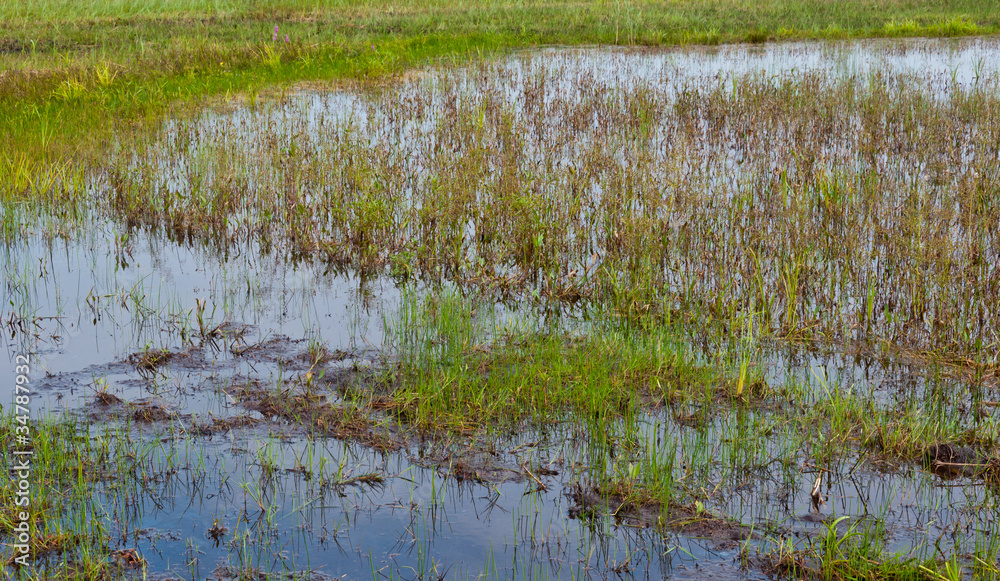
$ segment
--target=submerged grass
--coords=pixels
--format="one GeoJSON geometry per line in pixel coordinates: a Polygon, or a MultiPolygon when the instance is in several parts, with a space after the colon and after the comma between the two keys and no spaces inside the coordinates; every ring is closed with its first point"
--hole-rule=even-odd
{"type": "Polygon", "coordinates": [[[770,563],[765,567],[774,574],[804,579],[842,580],[864,579],[874,581],[892,580],[935,581],[956,581],[967,578],[968,568],[962,566],[954,555],[951,559],[922,559],[903,553],[893,554],[886,549],[887,532],[880,522],[848,523],[849,517],[841,517],[823,525],[826,530],[797,547],[790,539],[781,541],[777,549],[768,554],[764,559],[770,563]]]}
{"type": "MultiPolygon", "coordinates": [[[[304,439],[292,445],[286,435],[262,438],[251,428],[233,440],[233,453],[218,457],[206,446],[195,418],[180,419],[148,432],[126,421],[81,422],[68,413],[65,417],[39,419],[31,421],[29,505],[23,508],[15,503],[18,479],[0,479],[0,566],[6,579],[73,579],[83,581],[130,579],[151,573],[147,559],[156,554],[158,539],[172,551],[173,532],[151,529],[147,519],[171,510],[173,500],[189,502],[192,495],[200,500],[220,494],[228,497],[224,515],[197,522],[202,515],[196,511],[195,526],[215,542],[225,538],[227,553],[213,567],[229,566],[246,572],[246,578],[259,578],[256,572],[283,575],[296,563],[270,545],[282,527],[321,518],[307,512],[312,501],[297,505],[277,522],[283,495],[305,493],[317,497],[342,497],[338,491],[348,486],[379,487],[386,479],[382,471],[360,468],[364,463],[345,444],[340,455],[318,439],[304,439]],[[29,542],[27,559],[15,546],[22,532],[29,542]],[[20,511],[28,511],[30,530],[16,530],[22,521],[20,511]],[[228,513],[229,507],[241,507],[240,513],[228,513]],[[208,470],[221,470],[217,480],[208,470]]],[[[16,421],[7,413],[0,422],[0,461],[14,467],[13,450],[26,448],[22,442],[15,446],[16,421]]],[[[190,577],[197,579],[197,556],[203,552],[189,554],[190,577]]],[[[228,432],[244,424],[233,421],[221,428],[228,432]]],[[[189,548],[198,548],[198,534],[188,540],[189,548]]]]}
{"type": "MultiPolygon", "coordinates": [[[[415,78],[365,94],[355,101],[319,100],[331,109],[312,118],[313,99],[302,97],[263,108],[250,116],[214,116],[169,125],[160,141],[141,138],[123,148],[99,180],[96,210],[130,226],[164,229],[178,240],[203,240],[224,249],[250,243],[284,252],[292,260],[317,260],[333,268],[452,283],[484,290],[505,301],[528,300],[551,305],[590,305],[624,321],[666,320],[724,336],[823,339],[903,352],[973,370],[981,379],[995,378],[1000,367],[996,303],[1000,297],[995,158],[1000,121],[996,71],[984,72],[970,84],[918,73],[875,71],[863,74],[810,70],[775,76],[763,71],[739,72],[725,78],[675,78],[668,58],[659,64],[661,75],[645,80],[633,56],[610,52],[592,57],[567,55],[550,64],[539,58],[512,59],[444,73],[434,85],[415,78]],[[635,76],[629,84],[603,78],[589,57],[635,76]],[[232,135],[232,140],[206,140],[208,135],[232,135]]],[[[886,58],[930,50],[920,45],[893,45],[882,49],[886,58]]],[[[33,196],[26,189],[7,201],[26,205],[33,196]]]]}
{"type": "MultiPolygon", "coordinates": [[[[108,559],[108,542],[115,528],[139,499],[149,480],[174,468],[157,450],[160,443],[133,439],[129,436],[127,427],[109,427],[91,434],[87,428],[71,418],[48,418],[32,422],[30,488],[27,507],[15,502],[17,479],[4,479],[0,485],[0,537],[11,550],[0,555],[6,565],[13,565],[13,558],[21,554],[14,550],[14,525],[21,522],[22,510],[28,513],[30,563],[46,564],[46,576],[53,578],[98,579],[115,577],[121,572],[112,560],[108,559]],[[105,500],[117,510],[109,514],[109,506],[95,496],[97,489],[106,490],[105,500]]],[[[5,414],[0,425],[0,459],[6,466],[14,466],[13,449],[16,423],[12,415],[5,414]]]]}
{"type": "Polygon", "coordinates": [[[537,1],[470,3],[435,0],[338,3],[334,5],[304,0],[223,4],[203,1],[171,0],[150,4],[105,0],[80,6],[61,2],[2,3],[0,12],[0,152],[0,184],[5,209],[32,206],[71,208],[88,195],[80,184],[87,173],[107,160],[106,152],[116,133],[129,133],[168,112],[179,113],[185,103],[201,107],[207,97],[246,94],[253,100],[259,91],[276,83],[383,77],[442,57],[475,55],[513,48],[558,44],[607,44],[652,46],[814,38],[985,35],[1000,29],[994,3],[927,1],[905,4],[889,0],[840,3],[835,11],[822,2],[777,0],[748,7],[737,1],[643,2],[606,2],[594,0],[565,5],[537,1]]]}

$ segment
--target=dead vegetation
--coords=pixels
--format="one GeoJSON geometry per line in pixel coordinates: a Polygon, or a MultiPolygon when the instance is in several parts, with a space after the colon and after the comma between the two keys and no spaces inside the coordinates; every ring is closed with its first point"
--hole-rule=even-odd
{"type": "Polygon", "coordinates": [[[160,367],[179,357],[186,357],[188,354],[172,352],[164,349],[158,349],[152,348],[130,355],[126,360],[133,365],[142,373],[149,373],[154,372],[160,367]]]}
{"type": "Polygon", "coordinates": [[[373,418],[352,404],[332,402],[329,395],[310,392],[300,393],[287,389],[275,392],[271,391],[245,390],[239,393],[241,405],[246,409],[260,413],[266,419],[281,419],[303,427],[313,432],[349,441],[358,442],[372,448],[384,451],[399,450],[403,445],[403,440],[376,424],[373,418]]]}

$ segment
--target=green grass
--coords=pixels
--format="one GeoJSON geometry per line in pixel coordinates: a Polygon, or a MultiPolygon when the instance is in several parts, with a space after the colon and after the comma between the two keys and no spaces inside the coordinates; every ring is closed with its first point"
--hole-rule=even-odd
{"type": "MultiPolygon", "coordinates": [[[[7,536],[21,519],[20,511],[27,511],[30,525],[30,547],[32,559],[50,558],[59,563],[58,570],[48,572],[55,577],[102,578],[109,572],[105,548],[113,525],[100,501],[95,496],[94,489],[104,489],[109,498],[135,499],[145,480],[170,468],[157,453],[158,441],[150,442],[129,437],[128,427],[107,429],[91,436],[85,427],[71,419],[50,418],[31,422],[31,444],[30,505],[24,509],[14,503],[16,480],[5,478],[0,485],[0,537],[7,536]]],[[[0,459],[6,466],[14,466],[15,420],[6,413],[0,419],[0,459]]],[[[13,552],[6,550],[0,554],[0,559],[11,557],[13,552]]]]}
{"type": "MultiPolygon", "coordinates": [[[[579,335],[519,319],[499,320],[488,306],[444,290],[420,299],[411,296],[405,302],[393,339],[399,362],[391,381],[398,386],[392,394],[393,407],[409,426],[434,430],[508,432],[566,421],[589,421],[604,426],[617,420],[634,418],[639,411],[685,403],[694,398],[736,398],[738,378],[720,372],[718,362],[701,361],[688,347],[677,330],[664,326],[637,329],[624,325],[596,324],[579,335]]],[[[747,382],[746,395],[760,395],[764,385],[757,379],[747,382]]]]}
{"type": "Polygon", "coordinates": [[[942,553],[933,558],[918,556],[912,552],[893,553],[885,547],[891,535],[880,521],[868,521],[853,522],[846,516],[823,525],[819,534],[803,541],[794,542],[789,538],[778,542],[775,549],[766,554],[764,561],[770,563],[764,567],[771,573],[783,577],[832,581],[865,579],[871,581],[958,581],[962,579],[996,579],[998,570],[991,555],[984,560],[978,552],[972,556],[972,565],[963,564],[955,554],[945,558],[942,553]]]}

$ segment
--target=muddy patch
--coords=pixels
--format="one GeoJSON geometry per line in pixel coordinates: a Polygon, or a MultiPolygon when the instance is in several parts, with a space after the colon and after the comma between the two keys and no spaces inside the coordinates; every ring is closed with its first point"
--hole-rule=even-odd
{"type": "MultiPolygon", "coordinates": [[[[311,375],[307,374],[274,390],[265,390],[257,383],[249,383],[235,392],[235,398],[241,407],[259,413],[266,420],[278,420],[314,433],[363,444],[382,451],[397,450],[405,446],[405,440],[388,429],[385,422],[379,422],[364,410],[351,403],[341,402],[336,393],[321,388],[329,383],[313,384],[311,375]]],[[[357,374],[351,371],[330,371],[329,376],[339,376],[346,381],[357,374]]]]}
{"type": "Polygon", "coordinates": [[[130,405],[132,419],[141,423],[149,423],[169,421],[177,417],[176,414],[170,411],[162,405],[154,402],[144,401],[146,402],[136,402],[130,405]]]}
{"type": "Polygon", "coordinates": [[[278,336],[243,346],[234,346],[230,350],[234,356],[258,362],[269,362],[279,364],[290,370],[307,369],[311,367],[323,365],[330,362],[338,362],[348,358],[351,354],[342,350],[329,350],[326,345],[302,340],[293,340],[285,336],[278,336]]]}
{"type": "Polygon", "coordinates": [[[751,528],[736,521],[718,517],[702,508],[671,503],[665,508],[660,502],[635,500],[614,492],[605,491],[601,487],[573,484],[565,494],[573,502],[568,511],[568,517],[577,519],[600,518],[604,517],[611,518],[619,525],[679,532],[687,536],[714,541],[721,547],[731,548],[738,542],[756,537],[751,528]]]}
{"type": "Polygon", "coordinates": [[[150,349],[130,355],[126,360],[131,364],[142,374],[148,374],[156,371],[156,369],[176,359],[189,357],[189,353],[184,353],[172,352],[165,349],[150,349]]]}
{"type": "Polygon", "coordinates": [[[995,486],[1000,484],[1000,456],[978,447],[953,443],[942,443],[929,446],[925,452],[923,458],[925,465],[934,473],[946,479],[964,478],[981,479],[995,486]]]}
{"type": "Polygon", "coordinates": [[[426,452],[422,449],[415,455],[410,456],[415,465],[434,469],[443,474],[452,477],[459,483],[467,482],[481,484],[512,482],[524,482],[528,477],[528,472],[512,458],[492,447],[483,449],[461,446],[435,446],[426,452]]]}

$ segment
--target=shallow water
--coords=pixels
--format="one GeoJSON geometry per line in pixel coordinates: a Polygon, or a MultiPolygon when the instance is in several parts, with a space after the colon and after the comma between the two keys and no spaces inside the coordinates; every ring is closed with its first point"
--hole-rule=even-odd
{"type": "MultiPolygon", "coordinates": [[[[157,439],[160,428],[172,434],[156,452],[165,458],[155,484],[135,497],[100,487],[93,495],[114,533],[114,549],[138,548],[153,574],[197,579],[226,577],[226,570],[251,567],[263,572],[311,571],[313,577],[458,577],[603,578],[613,573],[643,578],[764,578],[763,572],[740,561],[744,541],[705,539],[615,523],[609,518],[573,519],[568,488],[577,481],[569,429],[530,454],[499,454],[506,464],[562,462],[559,476],[545,477],[546,491],[520,473],[517,481],[481,484],[455,481],[447,464],[423,461],[416,443],[398,452],[379,453],[330,438],[311,439],[240,405],[229,386],[254,382],[273,387],[312,370],[309,350],[320,345],[338,356],[324,370],[377,369],[391,359],[386,335],[405,292],[389,275],[363,276],[250,244],[218,246],[105,224],[67,239],[37,236],[4,250],[3,320],[8,358],[0,363],[2,377],[14,376],[15,355],[31,353],[34,415],[64,412],[114,425],[122,419],[94,402],[99,393],[170,412],[166,423],[133,427],[138,437],[157,439]],[[245,416],[263,424],[202,437],[184,432],[200,420],[245,416]],[[318,486],[342,462],[351,475],[374,471],[387,478],[382,486],[318,486]],[[131,358],[150,349],[165,349],[177,357],[145,372],[131,358]],[[327,472],[309,477],[292,471],[308,447],[327,472]],[[229,529],[220,545],[205,536],[216,519],[229,529]]],[[[877,520],[887,528],[887,549],[929,558],[937,547],[966,554],[997,525],[995,498],[980,481],[937,478],[913,463],[890,464],[846,450],[827,466],[813,466],[814,450],[788,449],[791,434],[756,435],[754,419],[725,418],[695,430],[655,414],[646,419],[647,436],[677,443],[679,457],[703,464],[718,488],[707,496],[706,507],[761,532],[745,543],[749,551],[766,550],[784,538],[802,540],[825,532],[832,517],[851,517],[837,525],[842,531],[877,520]],[[826,503],[816,510],[809,493],[818,470],[824,470],[826,503]],[[727,444],[733,434],[760,438],[751,455],[727,444]]],[[[561,96],[585,79],[597,86],[627,91],[648,84],[666,93],[690,86],[732,82],[738,75],[757,74],[771,82],[819,71],[857,77],[862,84],[899,73],[941,99],[955,86],[972,87],[998,75],[1000,41],[976,40],[812,43],[650,51],[555,49],[514,55],[495,65],[513,112],[523,105],[525,80],[536,79],[545,99],[561,96]]],[[[419,176],[430,155],[429,133],[443,104],[433,87],[457,84],[470,99],[477,89],[474,69],[422,71],[379,93],[295,93],[281,103],[165,124],[161,150],[128,158],[137,172],[152,172],[165,189],[190,198],[222,173],[216,149],[237,152],[229,163],[248,190],[267,185],[281,171],[266,164],[275,149],[306,148],[316,157],[339,153],[321,137],[341,134],[386,148],[407,171],[419,176]],[[431,87],[425,112],[401,123],[389,118],[393,99],[418,100],[431,87]]],[[[888,406],[925,401],[934,390],[949,389],[955,411],[991,397],[981,386],[939,376],[923,367],[828,347],[824,352],[781,348],[760,350],[758,357],[769,385],[800,382],[812,393],[852,389],[888,406]]],[[[238,234],[261,217],[253,212],[233,216],[227,231],[238,234]]],[[[404,198],[414,191],[403,182],[396,193],[404,198]]],[[[531,315],[534,307],[527,307],[509,316],[531,315]]],[[[463,226],[471,239],[476,225],[463,226]]]]}
{"type": "MultiPolygon", "coordinates": [[[[98,512],[112,533],[111,550],[137,548],[157,576],[225,579],[231,572],[251,569],[265,573],[298,572],[312,578],[375,576],[432,577],[446,573],[455,577],[603,578],[613,571],[639,578],[700,578],[709,573],[723,578],[760,579],[767,577],[740,557],[774,549],[783,538],[800,545],[836,526],[842,534],[858,527],[884,526],[887,549],[927,558],[936,550],[965,550],[996,526],[997,506],[983,487],[960,481],[943,481],[920,470],[890,468],[886,473],[860,468],[854,455],[826,467],[825,503],[817,510],[809,497],[815,470],[801,466],[742,475],[743,485],[725,487],[706,503],[708,510],[735,518],[754,529],[733,537],[662,532],[606,516],[573,517],[575,504],[567,494],[575,471],[571,448],[559,443],[514,446],[498,454],[497,461],[558,468],[559,476],[543,476],[544,490],[522,475],[519,481],[478,483],[451,478],[449,463],[426,466],[434,450],[416,445],[400,452],[378,453],[356,445],[251,429],[236,430],[207,437],[177,433],[170,437],[146,434],[156,445],[144,464],[148,483],[139,494],[116,487],[95,489],[98,512]],[[384,476],[382,484],[339,485],[335,483],[369,472],[384,476]],[[217,543],[209,533],[217,524],[227,529],[217,543]]],[[[674,434],[682,446],[697,445],[698,433],[684,428],[674,434]]],[[[722,458],[712,469],[725,475],[728,463],[722,458]]]]}
{"type": "MultiPolygon", "coordinates": [[[[12,326],[6,339],[11,375],[14,354],[31,352],[38,396],[34,412],[63,408],[74,409],[94,393],[94,381],[104,379],[113,393],[130,400],[145,393],[128,387],[130,383],[158,384],[165,389],[195,386],[218,373],[247,373],[246,359],[234,355],[233,350],[284,338],[288,359],[301,354],[311,344],[325,344],[330,351],[344,351],[348,360],[375,361],[384,339],[382,312],[390,312],[399,301],[399,290],[387,279],[362,280],[350,275],[332,276],[321,267],[289,264],[280,256],[256,254],[251,248],[239,255],[222,256],[199,245],[175,244],[154,234],[132,232],[124,246],[115,242],[117,234],[109,228],[71,242],[32,240],[18,247],[6,249],[8,284],[4,300],[19,305],[11,314],[27,322],[23,332],[12,326]],[[149,348],[198,353],[198,360],[187,366],[178,366],[178,374],[141,382],[128,358],[149,348]],[[220,327],[227,334],[216,339],[201,337],[202,325],[208,332],[220,327]],[[203,301],[201,326],[198,301],[203,301]]],[[[262,375],[277,366],[261,362],[262,375]]]]}
{"type": "MultiPolygon", "coordinates": [[[[711,569],[746,578],[760,578],[760,574],[740,573],[735,542],[723,547],[718,543],[599,523],[586,527],[566,516],[570,504],[557,485],[544,492],[536,492],[534,483],[505,483],[486,485],[459,482],[427,469],[416,468],[399,455],[380,456],[351,447],[289,439],[236,440],[231,444],[216,438],[209,442],[198,440],[196,458],[177,455],[179,463],[194,462],[195,468],[167,478],[148,495],[156,501],[143,503],[141,529],[122,528],[123,546],[140,548],[152,571],[167,571],[182,578],[225,577],[225,567],[251,566],[262,572],[309,571],[316,577],[371,577],[373,568],[383,574],[420,578],[445,574],[459,578],[488,572],[490,577],[599,578],[616,565],[627,563],[636,577],[691,576],[709,560],[711,569]],[[304,455],[304,446],[314,445],[314,463],[327,459],[333,468],[345,458],[348,475],[374,471],[387,475],[386,483],[374,487],[354,486],[320,488],[300,475],[289,476],[279,469],[277,478],[261,478],[259,467],[247,464],[243,447],[252,453],[269,446],[276,448],[283,468],[295,465],[286,459],[304,455]],[[217,519],[230,530],[218,546],[207,534],[217,519]]],[[[106,506],[115,505],[113,497],[105,497],[106,506]]]]}

